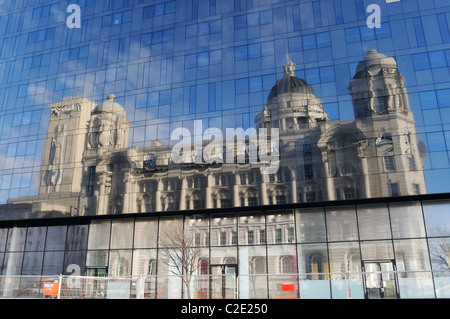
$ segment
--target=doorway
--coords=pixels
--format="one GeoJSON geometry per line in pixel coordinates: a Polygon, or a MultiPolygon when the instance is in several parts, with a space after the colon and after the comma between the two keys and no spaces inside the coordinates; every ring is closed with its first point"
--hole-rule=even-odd
{"type": "Polygon", "coordinates": [[[365,279],[365,297],[368,299],[394,299],[398,298],[397,279],[397,275],[395,271],[395,266],[393,260],[380,260],[376,261],[364,261],[364,266],[363,270],[365,279]]]}
{"type": "Polygon", "coordinates": [[[210,290],[210,299],[235,299],[236,288],[237,266],[236,264],[226,264],[224,265],[211,265],[210,290]]]}

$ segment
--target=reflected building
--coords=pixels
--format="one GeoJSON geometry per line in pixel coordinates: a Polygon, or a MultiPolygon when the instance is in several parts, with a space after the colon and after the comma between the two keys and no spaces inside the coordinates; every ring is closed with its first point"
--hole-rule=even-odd
{"type": "MultiPolygon", "coordinates": [[[[255,118],[256,129],[279,130],[279,165],[275,174],[264,174],[261,170],[262,162],[251,162],[247,152],[245,161],[229,163],[224,160],[225,155],[213,162],[174,163],[171,158],[172,147],[155,140],[150,147],[127,147],[129,125],[124,108],[114,101],[114,95],[110,94],[104,102],[98,105],[84,98],[66,98],[62,101],[50,104],[51,112],[48,135],[45,141],[42,159],[39,193],[36,199],[28,200],[34,214],[45,215],[58,212],[62,215],[96,215],[224,208],[294,203],[300,203],[424,194],[426,190],[423,171],[422,157],[415,131],[415,123],[402,76],[394,59],[371,49],[357,67],[349,88],[354,108],[355,120],[343,122],[330,120],[321,101],[307,82],[295,76],[295,66],[288,56],[283,75],[274,85],[262,110],[255,118]]],[[[238,153],[238,144],[234,144],[234,154],[238,153]]],[[[224,146],[225,153],[231,151],[224,146]]],[[[18,204],[22,201],[10,200],[18,204]]]]}

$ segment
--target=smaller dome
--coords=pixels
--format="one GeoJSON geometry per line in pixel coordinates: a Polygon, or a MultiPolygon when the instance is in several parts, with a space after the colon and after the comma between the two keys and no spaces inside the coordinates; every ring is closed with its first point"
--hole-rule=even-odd
{"type": "Polygon", "coordinates": [[[268,101],[282,94],[298,93],[307,94],[311,94],[315,96],[315,93],[311,85],[310,85],[304,80],[295,76],[294,74],[295,66],[289,58],[287,58],[287,63],[284,67],[284,75],[281,79],[277,80],[276,85],[273,86],[268,97],[268,101]]]}
{"type": "Polygon", "coordinates": [[[373,49],[368,51],[363,61],[359,62],[356,70],[355,77],[359,77],[366,73],[370,69],[378,67],[383,68],[397,68],[397,64],[395,60],[391,57],[387,57],[383,54],[380,53],[376,50],[373,49]]]}
{"type": "Polygon", "coordinates": [[[110,94],[107,96],[107,100],[100,104],[96,106],[92,112],[92,114],[107,113],[124,113],[125,111],[123,107],[119,104],[115,102],[114,103],[115,96],[114,94],[110,94]]]}

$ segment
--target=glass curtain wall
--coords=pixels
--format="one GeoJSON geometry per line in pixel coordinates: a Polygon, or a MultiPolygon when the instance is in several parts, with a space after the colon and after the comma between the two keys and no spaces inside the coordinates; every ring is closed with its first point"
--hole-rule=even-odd
{"type": "MultiPolygon", "coordinates": [[[[374,275],[378,266],[385,275],[385,294],[390,288],[393,295],[403,298],[444,297],[448,295],[447,282],[449,277],[448,258],[449,237],[444,225],[447,219],[448,201],[432,201],[370,204],[351,206],[278,210],[180,216],[160,216],[93,220],[89,225],[36,226],[24,227],[0,228],[0,256],[3,278],[15,275],[40,275],[77,274],[93,276],[149,276],[147,284],[152,297],[176,299],[187,292],[179,275],[186,275],[188,268],[182,266],[180,259],[170,259],[181,251],[173,239],[178,232],[192,244],[185,254],[195,254],[192,288],[201,296],[229,296],[234,287],[221,279],[229,275],[240,278],[239,293],[242,298],[348,298],[362,298],[376,294],[378,288],[374,275]],[[199,279],[203,275],[211,276],[209,280],[199,279]]],[[[6,292],[12,287],[3,286],[6,292]]]]}

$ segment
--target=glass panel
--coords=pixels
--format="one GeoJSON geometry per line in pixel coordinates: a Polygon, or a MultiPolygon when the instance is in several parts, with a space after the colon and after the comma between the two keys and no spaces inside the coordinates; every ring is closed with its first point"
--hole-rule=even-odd
{"type": "Polygon", "coordinates": [[[411,203],[395,203],[389,204],[393,236],[395,238],[405,238],[424,237],[425,235],[424,221],[421,207],[420,202],[413,202],[411,203]]]}
{"type": "Polygon", "coordinates": [[[328,299],[331,297],[330,290],[328,256],[327,244],[303,244],[297,246],[298,252],[298,267],[300,276],[299,280],[300,280],[299,284],[300,298],[305,299],[328,299]]]}
{"type": "Polygon", "coordinates": [[[356,219],[356,215],[355,210],[353,206],[347,206],[349,207],[329,208],[326,209],[326,218],[328,237],[329,241],[358,240],[358,233],[356,219]]]}
{"type": "MultiPolygon", "coordinates": [[[[58,252],[45,252],[43,263],[42,271],[42,275],[58,275],[64,273],[62,272],[63,268],[64,252],[60,251],[56,251],[58,252]]],[[[78,274],[81,275],[81,273],[78,274]]]]}
{"type": "Polygon", "coordinates": [[[266,242],[266,238],[265,215],[257,214],[250,215],[239,216],[239,245],[248,245],[263,244],[266,242]]]}
{"type": "Polygon", "coordinates": [[[298,287],[297,276],[292,274],[296,274],[298,270],[297,263],[296,249],[295,245],[276,245],[267,247],[268,278],[269,290],[269,299],[279,298],[288,299],[297,298],[298,294],[298,287]],[[284,288],[288,285],[293,288],[289,289],[284,288]]]}
{"type": "Polygon", "coordinates": [[[86,256],[87,252],[85,251],[66,251],[64,257],[64,263],[63,274],[69,275],[73,273],[73,267],[79,267],[81,276],[82,275],[86,275],[86,256]]]}
{"type": "Polygon", "coordinates": [[[108,266],[108,258],[109,252],[104,250],[100,251],[88,251],[86,258],[86,266],[89,267],[104,267],[108,266]]]}
{"type": "Polygon", "coordinates": [[[0,252],[4,252],[6,247],[6,245],[8,234],[8,228],[0,228],[0,252]]]}
{"type": "Polygon", "coordinates": [[[105,221],[93,221],[90,226],[89,230],[88,249],[109,249],[110,234],[111,226],[111,220],[105,221]]]}
{"type": "MultiPolygon", "coordinates": [[[[329,243],[330,265],[331,278],[332,298],[335,299],[344,299],[349,297],[350,293],[346,280],[346,273],[361,273],[361,261],[359,247],[358,243],[354,242],[350,242],[348,243],[329,243]]],[[[360,285],[354,285],[356,289],[352,290],[352,294],[361,295],[363,294],[361,283],[360,285]]],[[[355,276],[352,278],[361,282],[361,275],[355,276]]]]}
{"type": "Polygon", "coordinates": [[[195,246],[205,246],[209,245],[209,215],[193,215],[191,216],[185,216],[185,231],[186,235],[193,239],[195,246]]]}
{"type": "Polygon", "coordinates": [[[133,275],[156,275],[156,271],[157,249],[139,249],[133,251],[133,275]]]}
{"type": "Polygon", "coordinates": [[[450,238],[432,238],[428,240],[428,243],[433,272],[436,294],[437,298],[450,298],[450,271],[449,267],[450,263],[450,238]]]}
{"type": "Polygon", "coordinates": [[[391,238],[391,234],[389,216],[388,210],[386,204],[377,204],[375,205],[363,205],[357,206],[357,213],[360,236],[360,240],[373,239],[384,239],[391,238]]]}
{"type": "Polygon", "coordinates": [[[24,250],[24,249],[26,234],[27,229],[25,228],[18,228],[14,227],[14,228],[9,229],[8,235],[8,239],[6,249],[6,251],[20,251],[24,250]]]}
{"type": "Polygon", "coordinates": [[[113,220],[112,223],[111,245],[111,249],[131,248],[133,243],[133,236],[134,220],[113,220]]]}
{"type": "Polygon", "coordinates": [[[211,250],[210,264],[212,265],[236,265],[238,260],[237,259],[237,247],[216,247],[212,249],[211,250]]]}
{"type": "Polygon", "coordinates": [[[215,215],[211,220],[211,246],[223,246],[237,244],[237,218],[234,214],[232,215],[218,215],[220,216],[215,215]]]}
{"type": "Polygon", "coordinates": [[[88,225],[71,225],[73,226],[68,226],[67,242],[66,249],[67,250],[85,250],[87,246],[88,238],[88,225]]]}
{"type": "Polygon", "coordinates": [[[115,277],[127,276],[131,276],[132,272],[132,250],[112,250],[110,253],[110,258],[108,276],[115,277]]]}
{"type": "Polygon", "coordinates": [[[240,298],[242,299],[267,298],[267,277],[265,274],[267,273],[267,269],[266,246],[241,246],[239,249],[239,269],[240,281],[239,285],[240,291],[240,298]]]}
{"type": "Polygon", "coordinates": [[[66,242],[66,238],[67,226],[49,226],[47,229],[47,235],[45,249],[46,251],[53,250],[64,250],[64,249],[66,242]]]}
{"type": "Polygon", "coordinates": [[[325,217],[323,209],[297,209],[296,212],[297,236],[298,242],[306,243],[309,242],[325,242],[326,238],[325,217]]]}
{"type": "Polygon", "coordinates": [[[46,234],[46,227],[29,227],[27,232],[26,247],[26,251],[40,251],[44,249],[46,234]]]}
{"type": "Polygon", "coordinates": [[[394,260],[394,255],[393,250],[392,241],[369,241],[365,242],[361,242],[361,254],[362,260],[394,260]]]}
{"type": "Polygon", "coordinates": [[[158,222],[158,218],[150,218],[148,219],[140,219],[136,220],[135,225],[135,231],[134,248],[152,248],[157,246],[158,222]]]}
{"type": "Polygon", "coordinates": [[[292,211],[281,211],[278,213],[269,212],[266,218],[267,228],[267,243],[270,244],[295,243],[295,233],[294,216],[292,211]]]}
{"type": "Polygon", "coordinates": [[[431,237],[450,236],[450,212],[449,214],[450,206],[450,201],[423,201],[423,208],[426,226],[427,236],[431,237]]]}
{"type": "Polygon", "coordinates": [[[22,268],[22,275],[39,275],[41,274],[43,259],[43,252],[25,252],[24,257],[22,268]]]}
{"type": "Polygon", "coordinates": [[[160,219],[159,226],[159,243],[160,247],[166,245],[165,243],[177,242],[176,238],[183,234],[183,218],[179,216],[175,216],[173,217],[165,217],[160,219]]]}
{"type": "Polygon", "coordinates": [[[158,253],[157,272],[158,275],[157,280],[157,286],[156,297],[162,299],[180,299],[182,292],[182,281],[180,276],[182,271],[179,265],[174,264],[169,257],[169,254],[176,254],[181,252],[175,249],[165,249],[163,254],[161,248],[158,253]]]}
{"type": "Polygon", "coordinates": [[[12,253],[5,253],[4,258],[3,269],[2,274],[5,275],[20,275],[21,273],[23,257],[23,252],[16,252],[12,253]]]}
{"type": "Polygon", "coordinates": [[[401,298],[434,298],[434,292],[430,269],[430,259],[429,259],[427,243],[425,239],[413,239],[411,240],[398,240],[394,241],[394,247],[396,259],[397,269],[399,272],[399,285],[401,298]]]}

